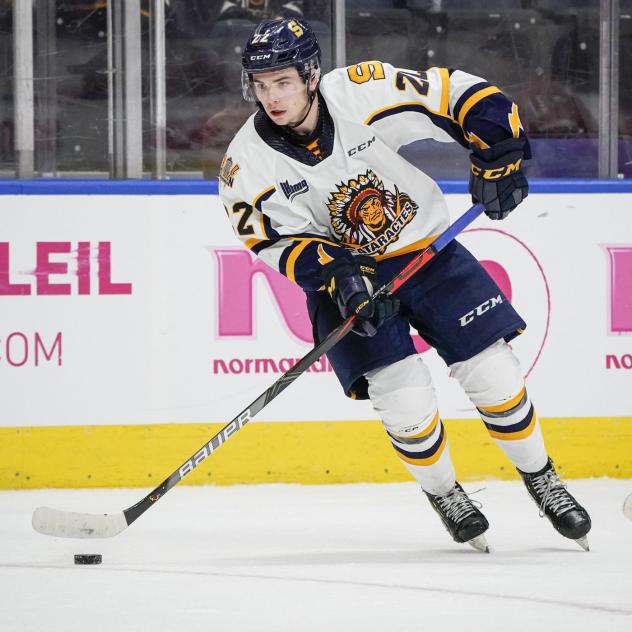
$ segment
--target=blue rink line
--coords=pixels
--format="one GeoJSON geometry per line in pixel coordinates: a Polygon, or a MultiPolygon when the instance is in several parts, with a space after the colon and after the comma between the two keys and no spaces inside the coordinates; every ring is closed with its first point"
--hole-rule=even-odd
{"type": "MultiPolygon", "coordinates": [[[[67,179],[46,178],[27,180],[0,180],[0,195],[178,195],[216,195],[218,191],[218,180],[189,179],[153,180],[67,179]]],[[[531,193],[567,194],[590,193],[632,193],[632,179],[533,179],[529,181],[531,193]]],[[[439,180],[438,184],[445,194],[467,194],[467,180],[439,180]]]]}

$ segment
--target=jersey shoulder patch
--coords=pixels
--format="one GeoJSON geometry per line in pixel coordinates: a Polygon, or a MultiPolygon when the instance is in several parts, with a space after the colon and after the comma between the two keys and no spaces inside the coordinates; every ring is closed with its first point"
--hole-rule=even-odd
{"type": "Polygon", "coordinates": [[[240,169],[240,165],[232,159],[232,158],[229,154],[225,154],[221,163],[218,176],[222,184],[232,188],[236,175],[240,169]]]}

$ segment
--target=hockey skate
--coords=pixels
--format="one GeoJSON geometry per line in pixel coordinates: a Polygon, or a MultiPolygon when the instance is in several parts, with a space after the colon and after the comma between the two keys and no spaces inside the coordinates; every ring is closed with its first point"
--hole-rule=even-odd
{"type": "Polygon", "coordinates": [[[455,542],[468,544],[479,551],[489,553],[489,547],[484,533],[489,527],[488,521],[467,495],[458,482],[447,494],[435,495],[425,492],[431,504],[440,517],[443,523],[455,542]]]}
{"type": "Polygon", "coordinates": [[[586,536],[591,527],[591,520],[588,513],[566,489],[566,484],[560,479],[555,470],[553,462],[549,459],[546,466],[538,472],[529,474],[518,470],[532,498],[540,508],[540,517],[546,516],[558,532],[565,537],[574,540],[585,550],[589,550],[588,540],[586,536]]]}

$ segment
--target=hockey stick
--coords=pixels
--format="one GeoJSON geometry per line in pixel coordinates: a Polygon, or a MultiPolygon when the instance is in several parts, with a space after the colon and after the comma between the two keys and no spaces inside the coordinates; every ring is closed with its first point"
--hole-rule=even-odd
{"type": "MultiPolygon", "coordinates": [[[[34,529],[43,534],[57,537],[80,538],[102,538],[115,536],[128,527],[158,500],[192,471],[282,392],[309,367],[350,332],[355,319],[352,315],[336,328],[318,345],[311,350],[297,363],[225,426],[181,466],[137,503],[121,512],[112,514],[95,514],[68,512],[41,506],[33,512],[32,523],[34,529]]],[[[375,293],[374,297],[394,292],[432,259],[466,227],[483,212],[484,207],[478,203],[467,211],[441,234],[430,245],[411,260],[400,273],[375,293]]]]}

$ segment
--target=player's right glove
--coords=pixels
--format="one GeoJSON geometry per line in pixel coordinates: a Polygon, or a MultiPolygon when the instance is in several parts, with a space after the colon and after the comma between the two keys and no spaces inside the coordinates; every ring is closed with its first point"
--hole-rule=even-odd
{"type": "Polygon", "coordinates": [[[492,220],[503,220],[528,194],[528,183],[521,169],[526,139],[522,138],[511,138],[502,141],[487,149],[481,149],[473,145],[470,157],[472,163],[469,184],[469,190],[472,196],[473,203],[482,203],[485,207],[485,212],[492,220]]]}
{"type": "Polygon", "coordinates": [[[325,286],[332,299],[336,303],[341,314],[344,319],[353,314],[357,315],[352,332],[362,336],[371,337],[375,335],[378,329],[384,322],[398,313],[400,304],[399,300],[391,295],[384,295],[375,300],[371,298],[374,289],[373,284],[376,272],[376,262],[372,257],[365,255],[354,256],[350,255],[343,257],[338,257],[323,267],[322,274],[325,286]]]}

